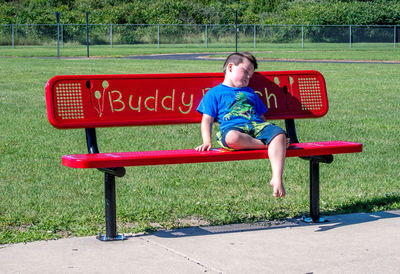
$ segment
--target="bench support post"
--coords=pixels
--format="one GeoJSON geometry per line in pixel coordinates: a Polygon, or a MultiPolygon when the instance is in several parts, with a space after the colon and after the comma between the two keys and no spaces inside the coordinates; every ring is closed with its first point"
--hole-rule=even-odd
{"type": "Polygon", "coordinates": [[[302,157],[303,159],[307,159],[310,163],[310,218],[303,217],[302,221],[309,223],[320,223],[325,222],[325,218],[320,218],[320,204],[319,206],[320,199],[319,195],[320,191],[319,186],[319,163],[321,162],[326,163],[330,163],[334,160],[332,155],[323,155],[319,156],[302,157]]]}
{"type": "Polygon", "coordinates": [[[106,228],[106,236],[109,238],[113,238],[117,236],[116,221],[116,207],[115,184],[115,176],[107,173],[105,173],[105,206],[106,228]]]}
{"type": "MultiPolygon", "coordinates": [[[[320,156],[299,157],[305,160],[309,160],[310,164],[310,218],[303,217],[302,220],[308,223],[314,222],[315,223],[325,222],[325,219],[320,217],[319,194],[319,163],[321,162],[326,163],[330,163],[334,160],[332,155],[322,155],[320,156]]],[[[286,119],[285,121],[286,131],[291,143],[299,143],[296,132],[295,121],[292,119],[286,119]]]]}
{"type": "MultiPolygon", "coordinates": [[[[105,207],[106,229],[106,235],[99,234],[96,238],[102,241],[110,241],[123,240],[128,239],[123,235],[117,235],[116,216],[116,204],[115,181],[115,176],[122,177],[125,175],[125,167],[118,167],[116,168],[103,168],[97,169],[104,172],[105,196],[105,207]]],[[[96,128],[85,128],[87,144],[89,154],[99,153],[98,144],[97,146],[96,128]]]]}
{"type": "Polygon", "coordinates": [[[295,122],[293,119],[286,119],[285,122],[287,136],[290,140],[290,143],[299,143],[297,136],[295,122]]]}
{"type": "Polygon", "coordinates": [[[106,229],[106,235],[99,234],[96,238],[102,241],[110,241],[123,240],[128,239],[123,235],[117,235],[116,209],[116,205],[115,182],[115,175],[110,174],[105,172],[104,176],[105,190],[105,207],[106,229]]]}
{"type": "Polygon", "coordinates": [[[317,160],[311,159],[310,162],[310,216],[313,222],[320,222],[320,217],[319,196],[319,163],[317,160]]]}

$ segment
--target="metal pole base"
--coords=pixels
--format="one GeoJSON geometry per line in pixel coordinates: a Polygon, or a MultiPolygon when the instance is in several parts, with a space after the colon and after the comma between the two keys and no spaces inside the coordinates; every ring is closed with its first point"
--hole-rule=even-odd
{"type": "Polygon", "coordinates": [[[96,239],[97,239],[101,241],[118,241],[127,240],[127,237],[123,234],[119,234],[114,237],[111,237],[106,235],[102,235],[99,233],[97,237],[96,235],[96,239]]]}
{"type": "Polygon", "coordinates": [[[329,221],[324,218],[325,217],[320,217],[315,221],[310,217],[306,217],[304,216],[299,220],[306,223],[322,223],[327,222],[329,221]]]}

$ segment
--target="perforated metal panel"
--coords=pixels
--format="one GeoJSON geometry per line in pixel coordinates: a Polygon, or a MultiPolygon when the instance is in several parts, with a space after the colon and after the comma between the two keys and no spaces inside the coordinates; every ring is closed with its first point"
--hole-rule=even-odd
{"type": "Polygon", "coordinates": [[[318,79],[313,77],[309,77],[305,78],[298,78],[299,86],[300,98],[301,100],[302,110],[320,110],[323,106],[321,94],[320,85],[318,79]]]}
{"type": "Polygon", "coordinates": [[[69,82],[71,83],[61,83],[56,86],[56,94],[57,114],[61,119],[65,120],[69,120],[84,119],[84,115],[82,102],[81,85],[80,83],[75,83],[69,82]]]}

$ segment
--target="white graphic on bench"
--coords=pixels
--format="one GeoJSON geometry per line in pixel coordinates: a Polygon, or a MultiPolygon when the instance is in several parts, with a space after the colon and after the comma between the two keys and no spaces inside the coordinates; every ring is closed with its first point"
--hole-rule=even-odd
{"type": "Polygon", "coordinates": [[[91,103],[94,108],[100,117],[103,115],[104,110],[105,92],[106,90],[109,86],[109,84],[107,80],[105,80],[102,82],[102,86],[103,90],[102,91],[96,90],[93,92],[91,88],[92,88],[90,81],[87,81],[86,84],[90,91],[91,99],[91,103]],[[92,94],[94,95],[92,98],[92,94]]]}

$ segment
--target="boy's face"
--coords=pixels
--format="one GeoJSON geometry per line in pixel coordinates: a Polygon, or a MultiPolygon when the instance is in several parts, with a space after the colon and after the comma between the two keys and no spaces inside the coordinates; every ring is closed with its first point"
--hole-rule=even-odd
{"type": "Polygon", "coordinates": [[[226,78],[226,84],[232,87],[244,87],[248,86],[250,78],[251,78],[254,72],[254,67],[253,65],[248,59],[244,58],[242,63],[238,65],[234,65],[233,63],[229,63],[227,67],[225,78],[226,78]]]}

